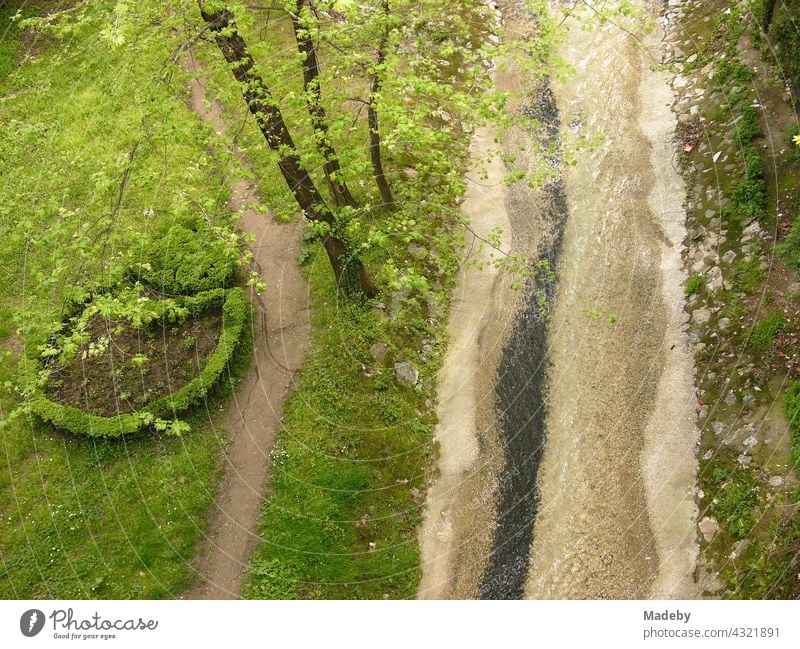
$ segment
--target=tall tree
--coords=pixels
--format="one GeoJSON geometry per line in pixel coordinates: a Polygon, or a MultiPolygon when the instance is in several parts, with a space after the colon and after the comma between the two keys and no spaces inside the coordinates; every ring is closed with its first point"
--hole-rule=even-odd
{"type": "Polygon", "coordinates": [[[306,218],[316,224],[338,284],[348,288],[354,282],[368,297],[376,294],[374,283],[361,262],[353,253],[345,240],[337,236],[335,219],[309,174],[302,166],[293,141],[278,104],[255,67],[254,61],[239,30],[233,13],[224,2],[198,0],[201,16],[213,34],[217,44],[238,83],[249,110],[255,119],[270,148],[279,154],[279,167],[284,178],[306,218]]]}
{"type": "Polygon", "coordinates": [[[383,168],[381,148],[381,138],[379,124],[378,102],[382,84],[382,69],[385,62],[389,38],[389,0],[382,0],[381,9],[384,21],[378,46],[376,62],[372,74],[371,88],[367,107],[368,113],[368,123],[370,144],[369,148],[374,177],[380,193],[381,199],[385,207],[392,208],[395,203],[394,198],[383,168]]]}
{"type": "Polygon", "coordinates": [[[321,86],[319,78],[319,65],[316,46],[304,10],[307,0],[296,0],[296,8],[289,12],[298,49],[303,58],[302,62],[305,99],[318,148],[324,159],[323,167],[324,175],[336,206],[355,206],[355,202],[344,180],[340,179],[341,167],[331,139],[328,119],[324,108],[321,103],[321,86]]]}

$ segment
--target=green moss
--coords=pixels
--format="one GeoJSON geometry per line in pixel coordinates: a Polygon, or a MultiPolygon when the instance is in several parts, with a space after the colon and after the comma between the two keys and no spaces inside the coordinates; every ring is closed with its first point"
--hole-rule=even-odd
{"type": "Polygon", "coordinates": [[[684,290],[687,295],[691,295],[695,294],[704,286],[705,282],[705,277],[702,275],[694,275],[687,280],[684,290]]]}

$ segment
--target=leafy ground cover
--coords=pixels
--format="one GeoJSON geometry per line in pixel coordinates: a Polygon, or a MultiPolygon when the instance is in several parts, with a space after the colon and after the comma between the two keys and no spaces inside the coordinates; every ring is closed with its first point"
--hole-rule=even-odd
{"type": "Polygon", "coordinates": [[[226,433],[210,426],[211,415],[235,380],[236,369],[226,372],[226,380],[189,419],[194,431],[179,438],[149,432],[117,440],[89,440],[56,431],[29,416],[7,417],[19,405],[17,361],[28,354],[36,357],[68,305],[84,301],[89,291],[112,284],[133,264],[141,261],[149,234],[181,217],[200,217],[209,224],[208,238],[229,224],[227,184],[209,152],[209,131],[187,107],[179,69],[167,81],[158,81],[177,44],[169,31],[152,28],[164,15],[159,2],[136,3],[147,19],[139,23],[135,49],[114,48],[108,38],[97,38],[113,21],[113,2],[15,2],[3,2],[0,55],[4,74],[0,75],[0,176],[3,180],[0,214],[0,404],[2,452],[0,467],[0,596],[9,598],[136,597],[174,597],[193,579],[190,564],[204,529],[226,433]],[[21,9],[27,15],[71,7],[86,20],[70,32],[45,36],[4,20],[21,9]]]}

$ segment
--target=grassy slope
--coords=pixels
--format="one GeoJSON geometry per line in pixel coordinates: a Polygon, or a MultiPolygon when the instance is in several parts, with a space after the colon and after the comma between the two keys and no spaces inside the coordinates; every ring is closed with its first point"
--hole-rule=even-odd
{"type": "MultiPolygon", "coordinates": [[[[224,432],[208,428],[208,412],[197,412],[194,431],[181,439],[147,437],[116,442],[94,442],[59,434],[23,419],[0,430],[0,598],[171,597],[180,593],[191,578],[189,566],[211,502],[218,454],[225,440],[224,432]]],[[[93,23],[62,41],[33,41],[35,57],[19,64],[24,53],[10,39],[20,35],[6,32],[0,54],[9,74],[0,80],[0,175],[4,180],[0,209],[0,329],[0,344],[19,353],[19,345],[9,337],[16,327],[10,320],[10,307],[25,306],[34,318],[50,319],[57,316],[63,293],[58,290],[33,302],[22,281],[36,282],[38,273],[46,273],[52,243],[43,238],[53,218],[65,219],[67,229],[83,227],[112,206],[126,157],[139,132],[141,113],[131,89],[149,85],[174,46],[167,38],[138,40],[136,48],[113,49],[97,38],[100,10],[107,11],[109,3],[85,3],[93,23]],[[28,222],[28,247],[13,238],[23,220],[28,222]]],[[[223,214],[227,192],[207,154],[208,131],[184,105],[178,78],[172,87],[163,87],[161,117],[153,123],[152,135],[139,150],[119,219],[144,230],[151,226],[141,215],[144,209],[153,208],[159,220],[205,208],[211,214],[223,214]]],[[[14,358],[0,346],[0,383],[11,380],[14,358]]],[[[7,414],[18,402],[7,388],[0,395],[0,414],[7,414]]],[[[81,271],[87,278],[98,270],[90,266],[81,271]]],[[[3,16],[15,8],[13,2],[3,8],[3,16]]],[[[113,246],[125,246],[125,239],[115,239],[113,246]]]]}
{"type": "Polygon", "coordinates": [[[244,593],[248,597],[291,598],[350,598],[413,597],[417,586],[419,559],[416,530],[421,517],[427,471],[433,454],[430,400],[442,349],[441,342],[425,360],[418,350],[421,337],[441,337],[441,332],[424,319],[407,313],[388,325],[380,323],[374,312],[362,306],[337,303],[332,297],[328,270],[318,262],[311,273],[317,326],[303,379],[285,414],[285,425],[274,453],[273,498],[266,505],[259,528],[264,541],[258,548],[244,593]],[[405,359],[420,368],[425,389],[420,391],[397,384],[391,362],[405,359]],[[375,342],[387,342],[390,351],[385,363],[376,363],[367,350],[375,342]]]}
{"type": "MultiPolygon", "coordinates": [[[[704,114],[707,119],[703,135],[712,150],[728,152],[737,168],[717,175],[712,182],[699,174],[690,180],[690,187],[702,187],[696,202],[694,223],[709,226],[704,211],[717,208],[716,200],[706,198],[704,183],[718,186],[730,203],[722,212],[723,226],[731,232],[719,255],[731,250],[737,254],[725,287],[712,296],[704,284],[687,285],[687,293],[698,293],[731,322],[723,337],[714,326],[703,340],[707,347],[697,358],[704,403],[710,404],[712,413],[705,423],[699,481],[704,495],[700,502],[701,516],[716,517],[722,528],[710,543],[702,542],[703,555],[715,568],[729,590],[723,596],[738,598],[780,598],[796,592],[791,554],[779,550],[795,543],[800,533],[796,511],[798,495],[789,488],[771,489],[766,484],[771,473],[784,472],[790,458],[781,445],[753,455],[753,462],[748,468],[739,463],[739,451],[721,444],[718,437],[710,431],[713,419],[740,429],[748,415],[740,403],[728,407],[722,400],[728,390],[756,393],[758,400],[752,408],[762,413],[774,399],[780,408],[782,389],[796,370],[788,359],[797,340],[798,322],[796,296],[786,295],[786,279],[790,273],[774,250],[757,246],[748,254],[743,254],[740,238],[744,227],[755,218],[770,235],[776,232],[776,212],[796,212],[800,204],[794,187],[799,176],[796,164],[782,152],[773,158],[762,137],[767,126],[773,137],[788,127],[776,119],[771,109],[782,101],[778,84],[765,73],[757,53],[749,46],[758,3],[727,15],[722,10],[733,3],[716,1],[717,17],[707,23],[710,8],[695,9],[685,22],[686,33],[697,46],[697,59],[687,66],[687,72],[713,62],[717,71],[707,90],[719,92],[721,99],[709,102],[704,114]],[[758,101],[766,105],[768,122],[751,104],[758,101]],[[764,252],[771,257],[771,267],[761,263],[764,252]],[[733,548],[739,548],[736,560],[730,558],[733,548]],[[752,363],[753,377],[745,370],[752,363]]],[[[783,226],[779,221],[777,228],[780,237],[783,226]]]]}

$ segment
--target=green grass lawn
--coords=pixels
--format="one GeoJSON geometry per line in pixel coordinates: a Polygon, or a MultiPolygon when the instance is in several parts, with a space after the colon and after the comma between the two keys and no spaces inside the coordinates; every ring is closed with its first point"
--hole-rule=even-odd
{"type": "MultiPolygon", "coordinates": [[[[184,80],[178,75],[157,86],[154,81],[176,45],[163,31],[135,33],[136,47],[115,48],[97,36],[113,3],[78,2],[89,22],[57,40],[50,36],[35,40],[32,53],[19,48],[19,29],[5,30],[6,18],[16,12],[16,5],[38,6],[12,0],[0,10],[3,28],[0,55],[0,300],[0,415],[7,416],[20,402],[12,386],[22,339],[31,347],[40,341],[38,325],[57,318],[82,285],[103,281],[103,271],[114,256],[134,253],[146,233],[160,222],[192,214],[207,215],[213,224],[225,222],[228,191],[220,170],[209,155],[209,129],[186,107],[184,80]],[[112,217],[130,150],[140,140],[120,209],[112,217]],[[100,257],[81,233],[106,238],[100,257]],[[148,115],[147,129],[141,128],[144,114],[148,115]],[[25,319],[13,321],[14,311],[25,319]],[[13,338],[19,326],[23,335],[13,338]]],[[[23,416],[3,424],[0,433],[0,598],[156,598],[178,596],[192,579],[190,564],[205,525],[225,433],[208,425],[220,397],[192,415],[193,431],[181,438],[158,437],[151,434],[114,441],[94,441],[55,431],[23,416]]],[[[136,3],[140,12],[163,13],[157,2],[136,3]]]]}
{"type": "MultiPolygon", "coordinates": [[[[85,286],[106,286],[111,261],[135,259],[144,239],[163,222],[198,215],[215,224],[226,224],[229,175],[250,175],[257,181],[262,202],[280,218],[297,218],[297,209],[213,42],[199,40],[193,47],[204,64],[211,95],[222,100],[229,129],[222,142],[187,108],[187,71],[165,65],[180,42],[202,26],[195,2],[180,2],[170,14],[156,0],[128,3],[129,13],[119,21],[126,43],[115,48],[114,1],[84,0],[73,5],[80,24],[39,40],[31,57],[17,47],[5,48],[0,56],[13,61],[0,85],[0,342],[18,355],[23,340],[30,355],[47,340],[47,328],[71,302],[85,298],[85,286]],[[238,168],[224,145],[233,143],[250,160],[250,173],[238,168]]],[[[444,314],[433,315],[417,288],[385,292],[388,306],[337,297],[325,257],[313,243],[304,248],[312,289],[315,328],[298,391],[289,402],[273,459],[275,470],[259,527],[262,537],[243,593],[249,597],[414,597],[418,578],[417,530],[434,452],[432,441],[435,377],[444,349],[444,314]],[[392,365],[402,360],[419,368],[422,384],[416,389],[399,384],[392,365]],[[377,363],[368,350],[376,342],[387,344],[387,359],[377,363]]],[[[148,435],[99,443],[60,433],[21,416],[1,427],[3,455],[0,467],[0,597],[175,597],[193,579],[189,563],[203,534],[225,435],[207,425],[223,394],[192,418],[193,430],[179,439],[148,435]]],[[[451,226],[459,211],[439,176],[430,184],[408,181],[400,172],[420,151],[387,153],[389,176],[404,207],[391,213],[380,210],[370,175],[365,118],[341,102],[365,89],[337,81],[336,94],[323,92],[331,117],[354,125],[337,145],[345,165],[356,174],[350,185],[370,218],[354,222],[347,233],[358,243],[373,224],[386,234],[384,247],[366,252],[366,260],[384,286],[397,267],[439,283],[430,297],[442,302],[458,263],[451,226]],[[411,258],[406,249],[411,242],[426,247],[425,259],[411,258]]],[[[254,11],[255,23],[242,26],[258,64],[276,87],[288,122],[306,110],[297,95],[302,83],[287,21],[265,22],[265,14],[254,11]]],[[[468,138],[442,145],[440,162],[460,184],[468,138]]],[[[17,407],[12,354],[3,352],[2,415],[17,407]]],[[[293,134],[305,157],[313,160],[312,133],[299,127],[293,134]]],[[[485,17],[472,15],[476,32],[485,29],[485,17]]],[[[310,168],[319,182],[319,167],[310,168]]]]}

